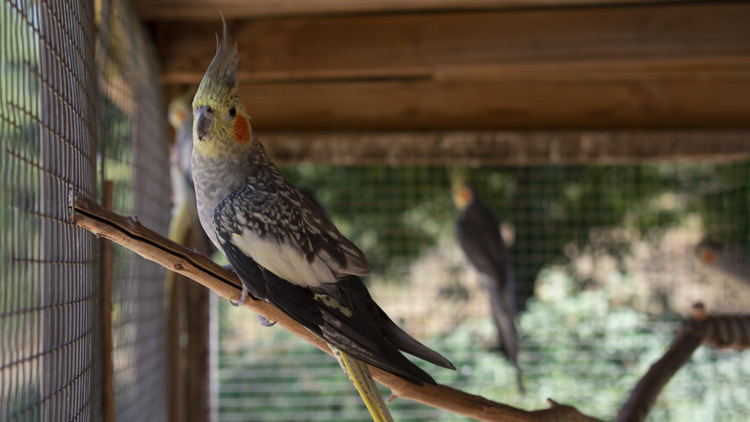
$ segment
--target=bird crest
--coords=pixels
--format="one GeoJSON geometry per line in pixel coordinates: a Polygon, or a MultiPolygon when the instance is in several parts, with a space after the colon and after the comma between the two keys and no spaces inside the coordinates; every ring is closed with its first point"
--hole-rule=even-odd
{"type": "Polygon", "coordinates": [[[231,40],[228,34],[228,30],[226,22],[222,14],[223,30],[223,35],[220,41],[217,33],[216,38],[217,45],[215,55],[202,80],[194,100],[194,107],[197,100],[228,98],[235,94],[238,86],[237,67],[238,61],[237,44],[231,40]]]}

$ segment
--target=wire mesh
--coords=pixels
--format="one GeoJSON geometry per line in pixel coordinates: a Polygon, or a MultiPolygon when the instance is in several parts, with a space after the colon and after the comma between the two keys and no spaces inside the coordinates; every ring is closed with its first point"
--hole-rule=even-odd
{"type": "MultiPolygon", "coordinates": [[[[698,259],[694,248],[706,234],[739,251],[750,243],[750,161],[673,163],[669,162],[611,166],[480,167],[463,169],[483,200],[496,212],[511,243],[521,309],[516,322],[521,340],[519,359],[528,394],[517,392],[514,370],[500,354],[487,299],[454,236],[454,222],[458,213],[451,200],[451,179],[456,169],[433,166],[345,166],[287,165],[282,170],[296,186],[310,188],[336,224],[370,259],[373,270],[367,281],[374,298],[408,332],[454,361],[456,372],[420,364],[439,382],[527,409],[543,409],[547,397],[577,406],[583,413],[611,420],[636,382],[668,346],[680,320],[695,301],[703,301],[711,312],[746,312],[750,299],[750,281],[723,276],[698,259]]],[[[335,360],[277,329],[260,328],[254,316],[221,303],[218,418],[224,421],[365,420],[369,417],[335,360]]],[[[648,420],[744,420],[750,412],[747,403],[750,354],[701,348],[661,395],[648,420]]],[[[398,421],[461,420],[467,419],[401,399],[390,404],[398,421]]]]}
{"type": "MultiPolygon", "coordinates": [[[[100,291],[99,242],[88,232],[71,223],[67,192],[74,190],[96,199],[102,175],[116,180],[116,211],[137,214],[151,227],[166,231],[169,206],[166,141],[166,132],[161,110],[155,63],[127,1],[37,1],[3,0],[0,4],[0,174],[0,247],[2,263],[0,286],[0,421],[101,420],[101,345],[99,307],[100,291]]],[[[117,411],[119,420],[165,420],[167,401],[165,361],[162,269],[119,249],[115,254],[113,309],[116,371],[117,411]]]]}
{"type": "Polygon", "coordinates": [[[2,104],[0,110],[0,171],[1,175],[0,203],[2,274],[0,284],[0,420],[68,420],[96,418],[98,408],[94,399],[96,324],[96,249],[94,237],[70,223],[67,196],[70,189],[96,196],[95,173],[96,142],[93,28],[82,23],[91,21],[94,13],[90,3],[73,4],[3,1],[0,5],[0,47],[2,104]]]}
{"type": "MultiPolygon", "coordinates": [[[[170,196],[166,123],[164,117],[155,56],[127,1],[103,2],[101,28],[107,35],[102,44],[106,55],[99,59],[100,70],[108,77],[100,79],[104,120],[104,179],[114,181],[114,210],[121,214],[137,216],[144,225],[165,235],[169,222],[170,196]]],[[[164,268],[116,245],[113,260],[112,324],[115,406],[116,420],[162,421],[167,419],[168,389],[165,298],[164,285],[165,273],[164,268]]]]}

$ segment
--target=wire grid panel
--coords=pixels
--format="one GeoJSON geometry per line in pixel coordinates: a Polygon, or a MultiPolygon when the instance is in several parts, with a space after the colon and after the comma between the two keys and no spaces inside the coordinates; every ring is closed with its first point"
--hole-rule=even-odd
{"type": "MultiPolygon", "coordinates": [[[[138,215],[147,226],[166,232],[169,213],[166,134],[154,57],[127,2],[99,1],[95,12],[92,2],[14,1],[0,2],[0,90],[2,97],[0,112],[0,202],[0,250],[2,254],[0,296],[0,421],[100,420],[101,390],[98,241],[88,232],[70,223],[68,192],[73,189],[96,199],[99,175],[116,181],[116,211],[138,215]]],[[[113,319],[116,407],[119,420],[166,420],[167,390],[163,269],[119,248],[115,253],[113,319]]]]}
{"type": "Polygon", "coordinates": [[[71,189],[96,197],[96,147],[94,50],[93,7],[90,2],[37,2],[6,0],[0,3],[0,155],[0,251],[2,258],[0,279],[0,420],[17,421],[96,420],[99,410],[95,385],[98,378],[95,353],[97,341],[97,242],[91,234],[70,223],[67,197],[71,189]]]}
{"type": "MultiPolygon", "coordinates": [[[[516,320],[521,343],[519,360],[527,393],[521,396],[516,387],[514,371],[496,348],[498,342],[486,295],[456,242],[453,225],[458,213],[451,201],[452,169],[433,166],[289,166],[282,169],[295,185],[309,188],[337,226],[365,252],[372,264],[372,274],[366,281],[374,298],[405,330],[451,359],[459,370],[450,371],[425,364],[421,366],[439,382],[525,409],[543,409],[547,397],[579,407],[582,412],[607,420],[613,418],[632,387],[667,347],[693,302],[702,300],[713,313],[746,312],[750,303],[750,280],[725,275],[698,259],[695,246],[708,234],[732,250],[750,252],[750,161],[601,166],[478,167],[464,170],[482,199],[497,213],[509,240],[522,308],[516,320]]],[[[220,309],[219,414],[222,421],[366,420],[369,416],[334,359],[276,328],[260,328],[255,316],[223,304],[220,309]]],[[[750,374],[750,354],[701,348],[662,393],[648,420],[702,420],[743,421],[750,412],[746,379],[750,374]]],[[[390,405],[397,421],[467,420],[458,416],[398,399],[390,405]]]]}
{"type": "MultiPolygon", "coordinates": [[[[108,77],[100,79],[101,108],[104,119],[104,179],[114,181],[114,210],[121,214],[137,216],[144,225],[165,235],[169,222],[170,196],[166,123],[163,112],[156,58],[128,2],[116,0],[102,4],[101,39],[106,55],[98,58],[98,67],[108,77]]],[[[163,268],[119,246],[115,246],[113,265],[112,326],[116,419],[128,421],[162,421],[167,419],[168,405],[168,389],[165,296],[164,288],[165,272],[163,268]]]]}

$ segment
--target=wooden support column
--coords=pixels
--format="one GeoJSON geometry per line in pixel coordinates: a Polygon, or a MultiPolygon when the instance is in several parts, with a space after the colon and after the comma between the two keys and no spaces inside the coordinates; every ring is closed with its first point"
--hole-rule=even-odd
{"type": "MultiPolygon", "coordinates": [[[[115,422],[115,417],[114,368],[113,359],[112,314],[113,255],[113,243],[109,240],[101,238],[101,288],[100,311],[101,337],[102,363],[102,418],[104,422],[115,422]]],[[[110,180],[104,180],[102,190],[102,203],[104,208],[111,211],[114,207],[114,182],[110,180]]]]}

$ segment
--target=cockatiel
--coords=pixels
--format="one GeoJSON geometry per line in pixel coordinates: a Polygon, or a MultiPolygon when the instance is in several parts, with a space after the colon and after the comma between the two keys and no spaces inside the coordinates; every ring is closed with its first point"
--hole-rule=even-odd
{"type": "Polygon", "coordinates": [[[475,191],[459,178],[455,178],[453,185],[453,200],[460,212],[456,225],[456,235],[460,245],[469,262],[478,271],[480,283],[487,294],[490,301],[492,315],[498,330],[501,350],[517,371],[517,382],[519,391],[524,392],[521,371],[518,362],[518,341],[515,320],[517,311],[516,296],[516,281],[510,260],[510,253],[501,235],[499,222],[492,210],[480,200],[475,191]]]}
{"type": "Polygon", "coordinates": [[[197,221],[195,196],[191,171],[192,141],[192,133],[193,119],[190,101],[187,95],[182,95],[172,100],[169,105],[168,119],[175,131],[175,141],[170,148],[170,175],[173,197],[173,203],[172,218],[170,228],[170,238],[179,242],[184,241],[185,234],[193,220],[197,221]]]}
{"type": "Polygon", "coordinates": [[[750,287],[750,251],[738,246],[727,245],[710,238],[704,238],[695,246],[695,255],[709,271],[714,271],[750,287]]]}
{"type": "Polygon", "coordinates": [[[242,304],[247,293],[276,307],[326,342],[353,383],[376,421],[392,420],[365,363],[389,372],[417,385],[434,384],[433,378],[407,359],[399,350],[403,351],[443,367],[456,369],[447,359],[415,340],[397,326],[371,298],[360,277],[369,273],[369,264],[363,253],[337,230],[319,208],[288,182],[269,159],[251,127],[248,112],[238,95],[237,44],[230,44],[225,22],[223,40],[217,42],[217,51],[193,100],[194,119],[192,169],[201,224],[213,243],[223,252],[243,283],[242,304]]]}
{"type": "MultiPolygon", "coordinates": [[[[195,193],[190,168],[190,163],[192,152],[192,132],[193,120],[191,107],[188,95],[182,95],[172,100],[169,105],[168,112],[168,119],[175,131],[175,141],[170,148],[170,179],[172,191],[172,200],[173,204],[169,229],[169,239],[184,245],[191,235],[197,235],[201,239],[201,243],[207,246],[207,242],[202,234],[197,213],[195,193]]],[[[171,291],[176,273],[168,271],[166,275],[166,289],[171,291]]]]}

